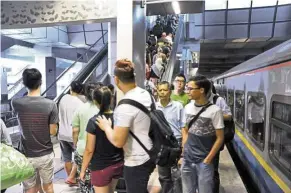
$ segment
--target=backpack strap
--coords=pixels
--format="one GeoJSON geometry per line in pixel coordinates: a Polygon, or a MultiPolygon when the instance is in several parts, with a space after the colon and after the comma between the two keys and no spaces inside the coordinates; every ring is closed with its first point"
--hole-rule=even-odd
{"type": "Polygon", "coordinates": [[[213,105],[214,104],[210,103],[208,104],[201,109],[194,117],[189,123],[188,126],[188,130],[198,118],[209,106],[213,105]]]}
{"type": "MultiPolygon", "coordinates": [[[[123,99],[119,101],[118,106],[122,104],[127,104],[135,107],[142,111],[149,116],[150,116],[150,112],[145,106],[138,102],[134,100],[130,99],[123,99]]],[[[140,145],[147,153],[150,157],[150,152],[145,146],[139,139],[132,131],[129,131],[129,132],[132,136],[140,145]]],[[[153,101],[152,97],[151,98],[153,101]]]]}
{"type": "Polygon", "coordinates": [[[150,113],[150,112],[145,106],[138,102],[134,100],[130,99],[123,99],[119,101],[118,106],[122,104],[127,104],[135,107],[144,112],[145,114],[149,115],[150,113]]]}
{"type": "Polygon", "coordinates": [[[220,96],[219,96],[215,94],[213,98],[213,104],[216,104],[217,100],[220,96]]]}

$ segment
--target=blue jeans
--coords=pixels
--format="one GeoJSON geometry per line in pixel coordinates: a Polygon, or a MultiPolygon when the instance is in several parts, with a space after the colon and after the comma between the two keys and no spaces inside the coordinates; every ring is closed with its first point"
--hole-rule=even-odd
{"type": "Polygon", "coordinates": [[[210,164],[206,164],[202,162],[200,163],[194,164],[196,163],[190,163],[184,160],[182,164],[182,169],[181,167],[183,193],[196,193],[196,190],[198,190],[198,193],[213,193],[213,189],[214,183],[213,179],[214,173],[214,167],[212,163],[210,164]]]}

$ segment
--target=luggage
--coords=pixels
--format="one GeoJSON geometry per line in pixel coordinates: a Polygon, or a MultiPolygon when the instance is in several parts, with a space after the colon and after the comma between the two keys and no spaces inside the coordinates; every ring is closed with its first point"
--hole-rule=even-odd
{"type": "Polygon", "coordinates": [[[1,143],[0,147],[1,161],[1,190],[8,188],[25,180],[29,178],[34,175],[34,169],[32,165],[26,157],[12,147],[6,145],[2,143],[1,143]]]}

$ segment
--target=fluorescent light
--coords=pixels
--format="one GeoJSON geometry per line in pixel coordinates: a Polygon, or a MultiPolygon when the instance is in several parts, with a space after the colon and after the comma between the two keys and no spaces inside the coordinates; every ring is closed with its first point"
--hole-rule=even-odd
{"type": "Polygon", "coordinates": [[[175,13],[176,14],[180,14],[180,7],[178,2],[177,1],[173,1],[172,4],[173,9],[175,13]]]}

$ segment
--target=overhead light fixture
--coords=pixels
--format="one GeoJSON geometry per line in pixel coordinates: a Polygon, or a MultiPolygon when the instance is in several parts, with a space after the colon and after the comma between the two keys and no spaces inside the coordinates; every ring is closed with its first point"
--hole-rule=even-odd
{"type": "Polygon", "coordinates": [[[176,14],[180,14],[180,9],[179,2],[175,1],[172,1],[172,7],[175,13],[176,14]]]}

